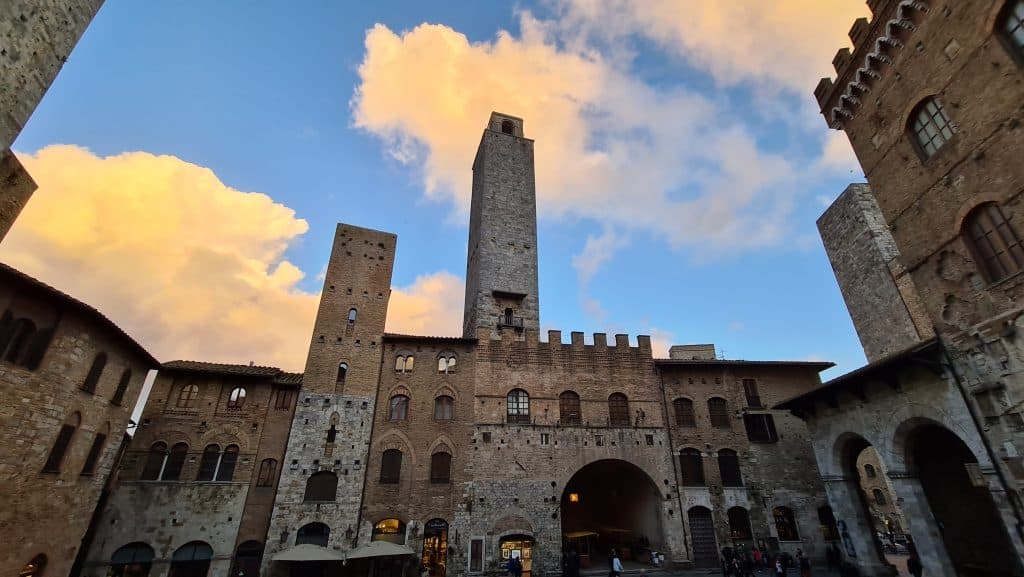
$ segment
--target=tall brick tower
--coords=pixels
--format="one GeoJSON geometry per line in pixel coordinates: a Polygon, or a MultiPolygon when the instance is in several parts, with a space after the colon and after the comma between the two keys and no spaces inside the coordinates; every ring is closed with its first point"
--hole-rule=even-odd
{"type": "Polygon", "coordinates": [[[294,546],[298,532],[311,531],[311,523],[321,523],[330,528],[328,546],[343,550],[352,547],[351,537],[358,533],[359,509],[371,432],[376,391],[380,377],[382,345],[397,239],[394,234],[338,224],[312,336],[300,395],[292,424],[268,538],[265,562],[269,562],[275,552],[294,546]]]}
{"type": "Polygon", "coordinates": [[[464,336],[473,338],[480,327],[539,331],[538,265],[537,257],[536,202],[533,141],[523,137],[523,119],[493,112],[482,136],[474,162],[467,268],[464,325],[464,336]]]}

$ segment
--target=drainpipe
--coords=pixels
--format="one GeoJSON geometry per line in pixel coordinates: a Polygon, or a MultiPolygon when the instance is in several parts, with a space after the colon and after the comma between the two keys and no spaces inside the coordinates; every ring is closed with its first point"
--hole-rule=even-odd
{"type": "MultiPolygon", "coordinates": [[[[984,432],[983,421],[971,401],[966,387],[950,357],[946,345],[940,340],[940,349],[943,361],[940,365],[949,370],[954,380],[976,428],[999,480],[1004,489],[1009,494],[1012,489],[999,463],[998,457],[987,436],[984,432]]],[[[1017,498],[1009,498],[1010,503],[1017,521],[1015,527],[1019,539],[1024,543],[1024,518],[1017,498]]]]}
{"type": "MultiPolygon", "coordinates": [[[[678,482],[680,480],[672,434],[671,423],[669,416],[667,397],[661,370],[658,369],[659,388],[661,393],[663,416],[670,454],[670,460],[672,464],[673,472],[676,483],[676,495],[679,506],[679,519],[683,532],[683,544],[689,558],[692,549],[689,545],[689,538],[684,517],[684,509],[680,486],[678,482]]],[[[692,558],[688,560],[692,563],[695,561],[692,558]]]]}

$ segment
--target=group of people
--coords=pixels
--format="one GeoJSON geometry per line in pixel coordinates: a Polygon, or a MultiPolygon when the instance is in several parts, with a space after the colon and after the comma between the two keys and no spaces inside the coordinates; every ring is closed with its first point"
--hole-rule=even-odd
{"type": "Polygon", "coordinates": [[[753,577],[763,569],[771,570],[778,577],[785,577],[789,569],[798,568],[800,577],[810,577],[811,569],[810,560],[806,557],[801,549],[797,549],[795,557],[784,551],[773,556],[755,545],[748,550],[741,548],[723,547],[722,552],[722,568],[724,577],[753,577]]]}

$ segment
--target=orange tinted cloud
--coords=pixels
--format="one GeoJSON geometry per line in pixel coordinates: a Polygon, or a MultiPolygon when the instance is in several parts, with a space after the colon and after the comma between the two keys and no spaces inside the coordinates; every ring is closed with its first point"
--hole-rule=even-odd
{"type": "MultiPolygon", "coordinates": [[[[298,288],[305,274],[284,257],[285,250],[309,228],[293,211],[264,194],[238,191],[224,184],[211,170],[173,157],[136,151],[102,158],[80,147],[56,145],[19,157],[40,186],[0,247],[1,260],[100,309],[162,360],[181,358],[220,362],[269,364],[292,370],[303,369],[318,297],[298,288]]],[[[398,333],[442,327],[452,335],[461,321],[461,300],[453,304],[451,294],[461,295],[461,280],[446,273],[421,277],[411,287],[394,289],[388,328],[398,333]]]]}

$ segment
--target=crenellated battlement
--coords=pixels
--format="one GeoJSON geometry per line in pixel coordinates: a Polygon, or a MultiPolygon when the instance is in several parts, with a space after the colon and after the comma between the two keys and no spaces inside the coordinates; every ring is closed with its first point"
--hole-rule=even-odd
{"type": "Polygon", "coordinates": [[[920,0],[869,0],[868,5],[872,12],[872,19],[859,18],[853,24],[848,34],[854,46],[852,51],[848,48],[839,49],[832,61],[837,74],[836,80],[822,77],[814,91],[821,112],[832,129],[843,130],[845,122],[855,117],[865,97],[893,65],[893,56],[907,45],[910,38],[931,8],[928,1],[920,0]]]}
{"type": "MultiPolygon", "coordinates": [[[[479,328],[476,334],[481,350],[487,349],[502,358],[501,351],[514,351],[522,360],[532,359],[543,364],[561,362],[559,359],[594,357],[604,357],[609,358],[626,357],[635,361],[644,361],[653,359],[650,335],[636,335],[636,346],[631,345],[629,334],[615,334],[613,343],[609,343],[607,333],[592,333],[592,344],[587,344],[583,332],[571,331],[569,342],[563,342],[563,332],[559,330],[547,330],[547,341],[540,340],[540,331],[531,330],[517,331],[506,330],[494,331],[488,328],[479,328]]],[[[487,359],[486,352],[480,359],[487,359]]]]}

